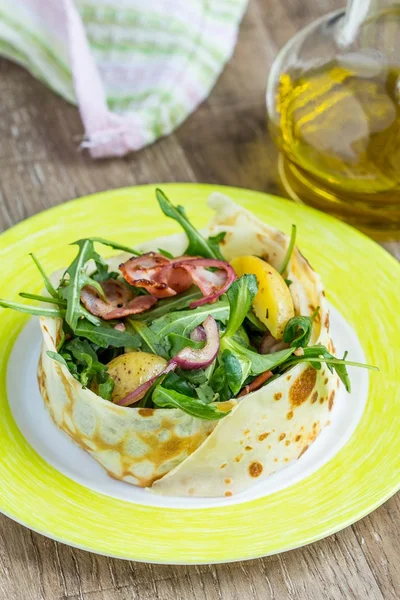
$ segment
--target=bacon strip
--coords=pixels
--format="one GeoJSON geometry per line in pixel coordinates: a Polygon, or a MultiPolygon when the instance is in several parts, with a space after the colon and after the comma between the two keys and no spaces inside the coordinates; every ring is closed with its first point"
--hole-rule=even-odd
{"type": "Polygon", "coordinates": [[[199,287],[204,297],[190,304],[190,309],[201,305],[214,302],[225,292],[236,277],[233,269],[227,262],[220,260],[186,256],[170,259],[156,253],[151,252],[139,257],[133,257],[119,267],[126,280],[132,285],[146,288],[149,293],[159,298],[169,297],[184,292],[193,284],[199,287]],[[217,271],[209,271],[210,267],[217,271]]]}
{"type": "Polygon", "coordinates": [[[163,298],[173,296],[187,290],[192,284],[191,277],[183,269],[179,269],[175,274],[171,272],[169,277],[161,277],[162,269],[166,266],[171,264],[178,259],[171,260],[157,253],[151,252],[138,257],[133,257],[125,263],[121,264],[119,268],[127,282],[136,287],[143,287],[152,295],[158,298],[163,298]]]}
{"type": "Polygon", "coordinates": [[[238,397],[242,397],[253,391],[259,389],[264,383],[270,379],[273,375],[272,371],[268,370],[255,378],[251,383],[247,385],[242,389],[238,395],[238,397]]]}
{"type": "Polygon", "coordinates": [[[100,284],[103,290],[107,300],[102,299],[97,290],[93,287],[88,285],[82,289],[80,298],[82,303],[90,313],[105,320],[112,320],[126,317],[133,314],[138,314],[147,310],[157,302],[157,298],[150,295],[143,295],[134,297],[131,291],[121,282],[117,280],[110,279],[100,284]]]}

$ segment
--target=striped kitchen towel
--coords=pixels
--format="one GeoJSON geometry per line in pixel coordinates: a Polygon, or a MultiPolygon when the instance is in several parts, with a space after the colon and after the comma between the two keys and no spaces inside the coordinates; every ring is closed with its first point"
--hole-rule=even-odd
{"type": "Polygon", "coordinates": [[[142,147],[171,132],[207,97],[222,69],[233,53],[239,25],[248,0],[74,0],[0,0],[0,54],[23,65],[35,76],[69,101],[78,104],[85,130],[82,146],[89,148],[92,157],[120,156],[142,147]]]}

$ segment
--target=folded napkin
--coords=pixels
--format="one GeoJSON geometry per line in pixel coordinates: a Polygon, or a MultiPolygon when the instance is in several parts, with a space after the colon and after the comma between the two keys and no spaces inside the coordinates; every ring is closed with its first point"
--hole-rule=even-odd
{"type": "Polygon", "coordinates": [[[81,145],[87,147],[93,157],[120,156],[142,147],[171,132],[206,98],[234,49],[239,24],[248,0],[75,0],[0,0],[0,54],[23,65],[35,76],[69,101],[78,104],[85,130],[85,138],[81,145]]]}

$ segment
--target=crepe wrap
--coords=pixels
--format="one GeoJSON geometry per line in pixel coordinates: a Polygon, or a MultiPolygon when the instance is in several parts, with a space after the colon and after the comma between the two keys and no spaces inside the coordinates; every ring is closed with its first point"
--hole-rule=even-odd
{"type": "MultiPolygon", "coordinates": [[[[178,409],[121,407],[101,398],[89,389],[84,389],[65,367],[48,356],[47,351],[55,351],[61,335],[61,320],[42,317],[40,321],[43,337],[42,351],[38,371],[39,386],[47,408],[55,423],[104,467],[110,476],[138,486],[150,488],[152,492],[169,496],[204,496],[213,497],[230,496],[244,490],[300,457],[328,423],[339,378],[324,366],[318,371],[307,363],[300,363],[264,387],[224,406],[233,410],[218,422],[193,417],[178,409]]],[[[214,235],[222,231],[227,232],[220,250],[228,261],[237,256],[251,254],[262,257],[278,269],[282,263],[289,241],[286,235],[260,221],[252,214],[221,194],[212,194],[208,204],[215,212],[207,232],[214,235]]],[[[296,314],[311,315],[317,306],[321,308],[314,322],[311,344],[323,344],[332,350],[332,343],[329,336],[329,315],[321,280],[296,247],[289,262],[287,273],[296,314]]],[[[188,242],[184,234],[156,239],[140,246],[141,251],[157,250],[160,246],[177,256],[183,254],[188,242]]],[[[113,270],[128,256],[121,255],[108,261],[113,270]]]]}

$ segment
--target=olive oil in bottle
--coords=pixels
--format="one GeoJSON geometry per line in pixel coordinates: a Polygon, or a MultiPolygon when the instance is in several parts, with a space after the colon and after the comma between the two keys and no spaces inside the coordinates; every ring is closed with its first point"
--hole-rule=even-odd
{"type": "Polygon", "coordinates": [[[280,116],[276,123],[270,122],[271,132],[281,152],[280,172],[283,185],[290,196],[322,209],[328,208],[330,212],[367,230],[376,230],[378,221],[382,230],[395,230],[400,228],[400,70],[376,61],[349,60],[344,56],[297,76],[286,72],[281,72],[276,90],[276,113],[280,116]]]}

